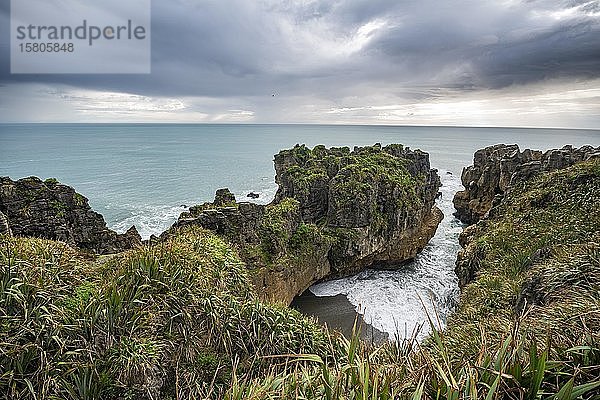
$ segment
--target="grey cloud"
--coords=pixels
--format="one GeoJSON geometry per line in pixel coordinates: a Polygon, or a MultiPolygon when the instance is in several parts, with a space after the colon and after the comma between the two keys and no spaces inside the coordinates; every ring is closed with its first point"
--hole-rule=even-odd
{"type": "Polygon", "coordinates": [[[600,30],[589,21],[581,21],[577,23],[558,27],[552,31],[542,33],[531,38],[510,43],[502,43],[482,49],[481,54],[473,54],[473,62],[476,66],[478,77],[483,85],[490,87],[502,87],[514,84],[522,84],[554,78],[569,78],[592,79],[600,76],[600,30]]]}
{"type": "MultiPolygon", "coordinates": [[[[558,77],[586,78],[590,79],[600,76],[600,27],[598,17],[579,17],[564,23],[532,20],[527,12],[534,8],[532,4],[524,4],[521,8],[503,13],[485,3],[478,3],[483,5],[472,9],[458,6],[453,14],[449,9],[442,15],[434,13],[424,18],[418,18],[414,15],[386,36],[373,45],[398,63],[407,65],[420,73],[432,77],[444,66],[464,66],[463,74],[454,77],[454,83],[492,88],[496,88],[517,84],[523,84],[558,77]],[[416,68],[421,63],[422,68],[416,68]]],[[[542,11],[560,11],[560,7],[535,9],[538,13],[542,11]]],[[[441,85],[447,85],[453,82],[434,82],[441,85]]]]}
{"type": "Polygon", "coordinates": [[[155,0],[153,4],[152,45],[152,74],[147,76],[93,75],[33,75],[17,76],[9,74],[7,9],[4,1],[1,6],[0,83],[25,82],[57,83],[87,88],[153,95],[259,98],[275,92],[283,96],[312,96],[331,101],[342,98],[380,92],[415,99],[439,96],[438,88],[453,91],[469,91],[523,84],[559,77],[591,79],[600,76],[600,33],[597,1],[527,1],[507,8],[500,3],[469,0],[443,2],[430,0],[326,1],[299,2],[289,1],[227,1],[155,0]],[[350,54],[337,54],[336,44],[352,37],[362,25],[375,20],[384,21],[387,25],[376,31],[363,47],[350,54]],[[562,22],[538,16],[567,7],[580,7],[578,14],[562,22]],[[331,48],[329,53],[325,45],[329,40],[331,48]]]}

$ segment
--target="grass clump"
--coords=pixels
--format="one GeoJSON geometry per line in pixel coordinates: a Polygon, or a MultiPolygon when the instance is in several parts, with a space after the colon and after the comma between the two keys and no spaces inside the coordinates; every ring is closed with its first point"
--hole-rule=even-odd
{"type": "Polygon", "coordinates": [[[86,260],[76,251],[62,243],[40,239],[1,236],[0,253],[0,344],[1,348],[0,367],[0,391],[10,398],[22,398],[46,395],[59,392],[62,387],[66,396],[72,387],[72,370],[84,362],[89,353],[83,331],[73,326],[75,318],[72,311],[75,306],[72,295],[74,288],[92,284],[95,273],[94,268],[89,267],[86,260]]]}
{"type": "Polygon", "coordinates": [[[412,341],[385,344],[374,349],[359,341],[354,345],[342,347],[343,353],[330,363],[312,355],[302,355],[297,358],[308,362],[285,374],[275,372],[260,378],[234,377],[226,398],[272,399],[276,398],[375,399],[407,398],[416,399],[540,399],[591,399],[600,397],[600,253],[598,232],[600,227],[600,162],[594,161],[544,175],[513,189],[500,208],[493,211],[491,217],[481,224],[470,246],[477,247],[478,266],[473,281],[464,287],[459,308],[443,332],[435,329],[435,321],[430,321],[434,333],[421,345],[412,341]]]}
{"type": "Polygon", "coordinates": [[[244,265],[231,247],[212,233],[198,228],[186,228],[156,246],[140,248],[99,261],[83,258],[78,252],[61,243],[36,239],[3,237],[0,256],[2,286],[0,308],[2,320],[0,335],[0,390],[10,398],[193,398],[224,385],[233,368],[248,374],[272,363],[259,357],[274,354],[290,354],[316,350],[325,356],[331,348],[327,333],[308,319],[289,309],[257,302],[244,265]]]}
{"type": "Polygon", "coordinates": [[[600,240],[600,161],[592,161],[540,176],[511,188],[501,205],[491,211],[491,216],[477,225],[476,238],[467,246],[467,253],[477,258],[474,281],[463,289],[458,309],[449,320],[445,336],[449,344],[449,352],[452,360],[468,359],[473,362],[481,357],[479,349],[485,346],[498,348],[509,335],[522,338],[522,347],[515,359],[535,361],[534,353],[546,354],[547,360],[558,360],[555,368],[547,367],[539,391],[556,391],[571,379],[574,385],[595,381],[599,373],[600,313],[600,265],[598,244],[600,240]],[[578,349],[585,349],[588,357],[583,368],[578,349]]]}
{"type": "MultiPolygon", "coordinates": [[[[376,346],[360,341],[358,331],[350,338],[334,336],[287,307],[258,303],[247,269],[230,245],[210,232],[194,227],[182,228],[158,244],[98,260],[86,258],[64,244],[38,239],[2,237],[0,248],[0,391],[8,398],[110,398],[321,399],[594,399],[600,396],[600,242],[600,161],[593,161],[541,176],[510,191],[501,206],[479,225],[470,246],[478,249],[473,281],[463,288],[460,305],[443,332],[436,329],[435,316],[429,321],[434,331],[422,344],[410,339],[376,346]]],[[[318,225],[303,223],[286,232],[288,244],[302,255],[320,235],[318,225]]],[[[289,200],[280,207],[269,211],[274,234],[284,230],[288,213],[297,213],[297,204],[289,200]]]]}

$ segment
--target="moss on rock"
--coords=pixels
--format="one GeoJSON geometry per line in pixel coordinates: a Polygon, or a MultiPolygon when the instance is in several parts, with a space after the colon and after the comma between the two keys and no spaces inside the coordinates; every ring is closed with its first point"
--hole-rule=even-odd
{"type": "MultiPolygon", "coordinates": [[[[470,230],[468,242],[457,263],[457,272],[465,285],[458,310],[449,321],[448,335],[460,334],[468,326],[487,325],[489,329],[487,341],[507,334],[508,322],[523,315],[521,327],[534,337],[543,338],[558,327],[562,332],[555,332],[553,346],[563,350],[580,343],[579,335],[590,330],[600,333],[600,265],[598,261],[600,232],[600,160],[579,163],[571,167],[540,175],[512,186],[501,203],[490,211],[490,217],[481,221],[470,230]],[[583,321],[577,315],[587,315],[583,321]]],[[[459,352],[462,346],[457,345],[454,350],[459,352]]]]}

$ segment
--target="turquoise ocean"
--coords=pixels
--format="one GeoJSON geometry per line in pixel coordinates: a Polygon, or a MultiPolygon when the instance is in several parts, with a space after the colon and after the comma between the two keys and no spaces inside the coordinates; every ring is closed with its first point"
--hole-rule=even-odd
{"type": "MultiPolygon", "coordinates": [[[[88,198],[93,209],[104,216],[110,228],[122,232],[132,225],[136,226],[144,238],[160,233],[170,226],[188,206],[212,200],[216,188],[228,187],[240,201],[250,200],[245,196],[251,191],[261,194],[254,202],[269,203],[275,194],[273,155],[298,143],[309,145],[346,146],[399,143],[428,152],[432,166],[438,169],[444,186],[438,204],[445,216],[434,238],[420,256],[404,270],[395,272],[368,270],[356,276],[319,284],[310,289],[313,294],[326,297],[343,294],[373,327],[392,335],[406,335],[426,321],[426,312],[439,314],[441,325],[456,302],[458,289],[453,271],[462,226],[453,216],[452,195],[461,188],[460,175],[463,167],[470,165],[475,150],[497,143],[517,144],[522,148],[549,149],[566,145],[600,145],[600,130],[584,130],[505,128],[356,126],[326,125],[236,125],[154,124],[0,124],[0,175],[16,179],[33,175],[43,179],[53,177],[73,187],[88,198]]],[[[424,326],[421,335],[428,333],[424,326]]]]}

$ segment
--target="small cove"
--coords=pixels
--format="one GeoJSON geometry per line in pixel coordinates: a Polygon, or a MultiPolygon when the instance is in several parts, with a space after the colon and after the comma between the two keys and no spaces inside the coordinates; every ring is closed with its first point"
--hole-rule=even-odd
{"type": "MultiPolygon", "coordinates": [[[[311,148],[320,143],[326,146],[355,146],[400,143],[429,153],[432,167],[437,168],[443,184],[438,205],[445,216],[432,240],[417,258],[399,271],[366,270],[355,276],[319,284],[310,288],[310,308],[295,305],[308,314],[318,314],[319,308],[327,309],[329,314],[343,314],[344,324],[339,324],[321,315],[322,321],[343,331],[353,324],[356,312],[375,329],[391,336],[409,336],[416,327],[426,324],[427,317],[439,314],[441,325],[456,304],[458,294],[454,266],[462,224],[452,216],[454,193],[461,188],[460,173],[463,167],[471,164],[475,150],[497,143],[516,143],[522,148],[538,149],[559,148],[568,143],[577,146],[588,144],[598,145],[599,130],[388,126],[298,125],[98,124],[0,124],[0,175],[15,179],[34,175],[44,179],[52,177],[72,187],[88,198],[93,209],[104,216],[109,227],[122,233],[132,225],[136,226],[144,238],[159,234],[169,227],[188,206],[212,200],[216,189],[228,186],[240,201],[252,201],[265,204],[272,200],[277,188],[274,181],[273,154],[302,142],[311,148]],[[254,200],[245,197],[252,191],[261,196],[254,200]]],[[[423,325],[420,337],[426,336],[428,327],[423,325]]]]}
{"type": "Polygon", "coordinates": [[[444,217],[434,236],[420,254],[412,261],[402,266],[396,271],[368,269],[356,275],[340,279],[318,283],[307,290],[319,300],[308,300],[310,296],[306,293],[295,299],[293,306],[305,314],[312,315],[332,328],[340,330],[346,334],[351,332],[354,316],[345,309],[345,305],[340,299],[340,295],[354,307],[354,311],[365,324],[365,330],[373,329],[385,333],[390,339],[400,339],[409,338],[417,331],[417,338],[422,340],[430,331],[428,317],[443,328],[446,319],[456,305],[459,294],[458,282],[454,272],[454,265],[459,248],[458,237],[464,225],[453,216],[454,208],[452,201],[455,192],[462,188],[459,178],[449,171],[440,170],[439,174],[443,185],[440,189],[442,195],[435,203],[443,211],[444,217]],[[335,312],[335,307],[339,307],[339,312],[335,312]],[[315,302],[321,306],[315,307],[315,302]]]}

